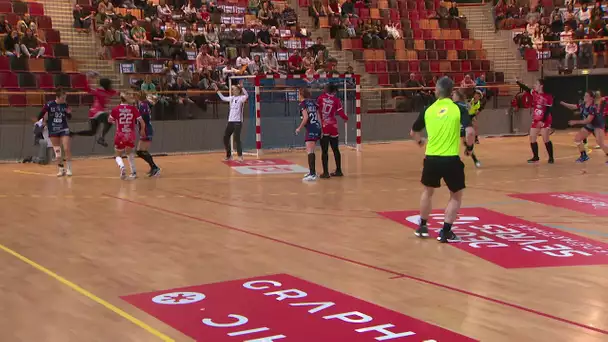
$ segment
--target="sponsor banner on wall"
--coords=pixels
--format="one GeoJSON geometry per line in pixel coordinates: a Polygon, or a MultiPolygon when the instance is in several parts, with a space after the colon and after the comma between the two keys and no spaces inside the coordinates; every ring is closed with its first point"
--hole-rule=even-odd
{"type": "MultiPolygon", "coordinates": [[[[608,265],[608,244],[514,217],[483,208],[462,208],[452,229],[458,236],[462,238],[462,242],[451,245],[497,265],[507,268],[522,268],[545,267],[591,265],[608,265]]],[[[418,211],[392,211],[378,213],[394,221],[414,229],[418,228],[420,217],[418,211]]],[[[443,226],[444,216],[442,211],[434,211],[427,223],[432,236],[436,237],[443,226]]]]}
{"type": "Polygon", "coordinates": [[[242,174],[251,175],[274,174],[285,174],[298,173],[305,174],[309,172],[309,170],[290,161],[281,159],[251,159],[253,160],[235,161],[237,160],[225,161],[224,163],[232,168],[233,170],[242,174]]]}
{"type": "Polygon", "coordinates": [[[608,216],[608,196],[589,192],[553,192],[551,193],[534,193],[512,194],[508,195],[511,197],[539,203],[571,210],[598,216],[608,216]]]}
{"type": "Polygon", "coordinates": [[[301,279],[285,274],[273,275],[124,296],[122,299],[196,340],[217,342],[232,341],[264,342],[279,341],[306,342],[350,342],[403,341],[434,342],[439,341],[462,342],[475,340],[442,328],[301,279]]]}

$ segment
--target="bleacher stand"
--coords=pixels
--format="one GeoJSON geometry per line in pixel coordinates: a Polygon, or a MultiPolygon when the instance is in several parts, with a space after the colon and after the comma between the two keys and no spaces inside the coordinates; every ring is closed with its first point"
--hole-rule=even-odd
{"type": "MultiPolygon", "coordinates": [[[[55,97],[51,95],[45,97],[36,90],[51,90],[59,88],[70,90],[83,89],[85,77],[78,72],[75,61],[70,58],[68,46],[62,43],[59,31],[53,29],[52,20],[49,16],[45,15],[43,4],[32,1],[6,0],[0,0],[0,106],[12,107],[39,106],[55,97]]],[[[67,98],[71,105],[88,105],[91,101],[90,96],[71,96],[67,98]]]]}

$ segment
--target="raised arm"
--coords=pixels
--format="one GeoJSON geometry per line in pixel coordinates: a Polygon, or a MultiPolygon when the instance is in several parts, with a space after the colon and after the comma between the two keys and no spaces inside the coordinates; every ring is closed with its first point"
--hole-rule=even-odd
{"type": "Polygon", "coordinates": [[[571,110],[575,110],[578,109],[578,105],[574,104],[567,103],[563,101],[560,101],[560,104],[565,107],[571,110]]]}

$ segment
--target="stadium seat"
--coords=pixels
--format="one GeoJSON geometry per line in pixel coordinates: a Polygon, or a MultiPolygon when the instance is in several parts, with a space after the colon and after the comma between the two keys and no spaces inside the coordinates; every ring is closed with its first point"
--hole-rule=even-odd
{"type": "Polygon", "coordinates": [[[115,45],[110,48],[111,52],[112,59],[122,59],[126,58],[127,54],[126,47],[123,45],[115,45]]]}
{"type": "Polygon", "coordinates": [[[47,58],[44,60],[45,66],[45,70],[50,73],[61,72],[61,60],[56,58],[47,58]]]}
{"type": "Polygon", "coordinates": [[[420,71],[423,72],[430,72],[430,62],[426,60],[421,60],[419,64],[420,66],[420,71]]]}
{"type": "MultiPolygon", "coordinates": [[[[27,104],[25,93],[20,94],[16,94],[14,93],[9,95],[9,105],[12,107],[25,107],[27,104]]],[[[19,92],[18,88],[11,91],[18,92],[19,92]]]]}
{"type": "Polygon", "coordinates": [[[86,75],[82,74],[75,74],[71,75],[71,84],[72,88],[80,90],[83,90],[87,88],[87,79],[86,75]]]}
{"type": "Polygon", "coordinates": [[[41,16],[37,18],[37,24],[39,29],[44,29],[42,30],[48,29],[52,29],[52,21],[51,17],[47,16],[41,16]]]}
{"type": "Polygon", "coordinates": [[[439,73],[440,71],[440,62],[438,61],[430,61],[430,71],[434,73],[439,73]]]}
{"type": "Polygon", "coordinates": [[[17,14],[18,15],[22,15],[28,12],[28,8],[27,3],[21,1],[15,0],[13,2],[13,12],[17,14]]]}
{"type": "Polygon", "coordinates": [[[420,66],[419,61],[415,61],[415,60],[413,61],[409,61],[409,71],[412,72],[419,72],[420,70],[420,66]]]}
{"type": "Polygon", "coordinates": [[[67,58],[65,58],[60,60],[61,62],[61,68],[62,72],[67,73],[76,73],[78,72],[75,60],[67,58]]]}
{"type": "Polygon", "coordinates": [[[53,89],[55,88],[53,80],[53,74],[44,73],[43,74],[39,74],[37,75],[38,81],[38,86],[39,88],[44,90],[53,89]]]}
{"type": "Polygon", "coordinates": [[[482,62],[479,60],[471,60],[471,69],[474,71],[479,71],[481,70],[481,66],[482,62]]]}
{"type": "Polygon", "coordinates": [[[11,56],[10,59],[10,65],[11,71],[27,71],[27,63],[28,59],[26,58],[18,58],[15,56],[11,56]]]}
{"type": "Polygon", "coordinates": [[[6,56],[0,56],[0,72],[5,71],[10,71],[10,58],[6,56]]]}
{"type": "Polygon", "coordinates": [[[481,70],[486,71],[490,71],[491,65],[490,61],[488,60],[483,60],[481,63],[481,70]]]}
{"type": "Polygon", "coordinates": [[[44,96],[42,93],[26,92],[25,97],[26,95],[26,102],[27,106],[34,106],[39,107],[43,105],[44,103],[44,96]]]}
{"type": "Polygon", "coordinates": [[[40,3],[34,2],[29,2],[28,6],[29,8],[29,14],[32,16],[42,16],[45,14],[44,9],[44,5],[40,3]]]}
{"type": "Polygon", "coordinates": [[[460,72],[461,70],[461,66],[460,61],[451,61],[451,65],[450,70],[453,72],[460,72]]]}
{"type": "Polygon", "coordinates": [[[387,67],[388,73],[398,73],[399,71],[399,62],[394,60],[389,60],[387,63],[387,67]]]}
{"type": "Polygon", "coordinates": [[[375,62],[376,66],[376,72],[379,73],[386,73],[388,72],[387,61],[385,60],[380,60],[375,62]]]}
{"type": "Polygon", "coordinates": [[[409,72],[409,63],[406,61],[400,61],[399,64],[399,72],[401,73],[405,73],[409,72]]]}
{"type": "Polygon", "coordinates": [[[23,89],[30,89],[37,88],[37,86],[36,77],[31,73],[19,73],[18,75],[17,73],[19,87],[23,89]]]}
{"type": "Polygon", "coordinates": [[[477,55],[475,50],[467,50],[467,59],[471,60],[475,60],[478,59],[477,55]]]}
{"type": "Polygon", "coordinates": [[[12,4],[7,2],[0,2],[0,13],[13,13],[12,6],[12,4]]]}
{"type": "Polygon", "coordinates": [[[58,88],[71,88],[71,80],[69,74],[60,73],[58,74],[53,75],[53,82],[55,87],[58,88]]]}
{"type": "Polygon", "coordinates": [[[378,84],[381,86],[386,86],[390,85],[389,76],[388,74],[384,73],[380,74],[378,74],[378,84]]]}
{"type": "Polygon", "coordinates": [[[28,70],[33,73],[41,73],[46,72],[45,70],[44,61],[43,59],[29,59],[28,62],[28,70]]]}
{"type": "Polygon", "coordinates": [[[60,58],[69,58],[69,49],[68,45],[60,43],[58,43],[53,45],[53,53],[55,57],[60,58]]]}
{"type": "Polygon", "coordinates": [[[375,62],[371,61],[366,61],[364,65],[365,67],[365,72],[370,73],[375,73],[376,71],[376,66],[375,62]]]}
{"type": "Polygon", "coordinates": [[[10,73],[0,73],[0,87],[3,88],[17,88],[19,87],[17,75],[9,72],[10,73]]]}
{"type": "Polygon", "coordinates": [[[451,40],[445,40],[445,50],[455,50],[455,41],[451,40]]]}
{"type": "Polygon", "coordinates": [[[61,39],[60,40],[60,35],[59,31],[52,29],[46,29],[48,30],[44,30],[47,43],[52,44],[60,43],[61,39]]]}
{"type": "Polygon", "coordinates": [[[471,61],[467,60],[463,60],[462,62],[461,60],[461,70],[464,72],[468,72],[472,71],[471,65],[471,61]]]}

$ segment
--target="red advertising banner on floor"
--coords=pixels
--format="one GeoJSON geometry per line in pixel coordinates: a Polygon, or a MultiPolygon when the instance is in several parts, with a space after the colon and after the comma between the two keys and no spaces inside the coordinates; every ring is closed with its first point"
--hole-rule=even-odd
{"type": "Polygon", "coordinates": [[[126,301],[198,341],[220,342],[227,341],[269,342],[276,341],[309,342],[350,342],[403,341],[431,342],[438,341],[462,342],[475,340],[402,314],[286,274],[273,275],[131,295],[122,297],[126,301]]]}
{"type": "Polygon", "coordinates": [[[511,194],[508,196],[516,198],[539,203],[551,206],[558,207],[580,212],[597,216],[608,216],[608,196],[589,192],[554,192],[552,193],[529,193],[511,194]]]}
{"type": "MultiPolygon", "coordinates": [[[[451,245],[497,265],[507,268],[522,268],[568,266],[591,265],[608,265],[608,244],[514,217],[483,208],[462,208],[452,229],[458,236],[462,238],[462,242],[451,245]]],[[[417,211],[392,211],[378,213],[394,221],[414,229],[418,228],[420,218],[417,211]]],[[[436,237],[443,226],[443,211],[435,210],[428,221],[428,226],[432,236],[436,237]]]]}

